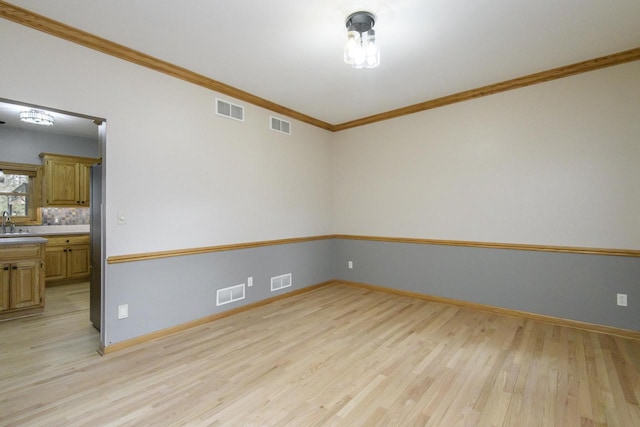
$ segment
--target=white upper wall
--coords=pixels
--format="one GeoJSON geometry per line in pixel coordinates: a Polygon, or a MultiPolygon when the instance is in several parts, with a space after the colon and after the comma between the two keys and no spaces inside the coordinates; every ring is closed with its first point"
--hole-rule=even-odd
{"type": "Polygon", "coordinates": [[[287,136],[268,130],[269,111],[246,104],[246,122],[240,123],[214,115],[215,93],[162,74],[1,19],[0,38],[3,47],[0,74],[0,97],[107,119],[106,170],[106,256],[335,233],[479,241],[640,249],[640,143],[640,61],[453,105],[333,134],[293,120],[293,135],[287,136]],[[118,213],[126,214],[127,225],[115,225],[118,213]]]}
{"type": "Polygon", "coordinates": [[[107,137],[105,158],[106,178],[106,256],[325,234],[330,233],[331,221],[326,209],[331,203],[331,149],[329,132],[295,121],[290,136],[269,131],[270,112],[244,103],[246,119],[243,123],[217,116],[214,109],[216,93],[162,74],[7,21],[0,19],[0,39],[2,43],[2,63],[0,83],[0,97],[107,119],[107,137]],[[115,225],[119,213],[126,214],[127,225],[115,225]]]}
{"type": "Polygon", "coordinates": [[[613,248],[640,249],[640,61],[630,63],[427,111],[338,133],[334,140],[334,233],[434,239],[613,248]]]}

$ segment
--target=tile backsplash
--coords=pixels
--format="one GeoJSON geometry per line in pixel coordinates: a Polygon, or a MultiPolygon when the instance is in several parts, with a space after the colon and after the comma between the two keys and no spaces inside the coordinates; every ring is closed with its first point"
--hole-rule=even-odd
{"type": "Polygon", "coordinates": [[[90,208],[42,208],[42,225],[75,225],[90,224],[90,208]]]}

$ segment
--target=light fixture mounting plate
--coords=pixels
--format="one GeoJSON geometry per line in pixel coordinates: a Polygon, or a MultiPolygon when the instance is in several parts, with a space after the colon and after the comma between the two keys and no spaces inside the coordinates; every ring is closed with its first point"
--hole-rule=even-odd
{"type": "Polygon", "coordinates": [[[356,31],[360,33],[366,32],[372,29],[375,24],[375,17],[372,13],[364,11],[359,11],[351,14],[347,17],[346,22],[346,26],[349,31],[356,31]]]}

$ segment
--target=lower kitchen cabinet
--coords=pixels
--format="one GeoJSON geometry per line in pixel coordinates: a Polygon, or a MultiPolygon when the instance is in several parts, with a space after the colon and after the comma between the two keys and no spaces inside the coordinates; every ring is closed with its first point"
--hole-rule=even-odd
{"type": "Polygon", "coordinates": [[[30,313],[42,311],[44,307],[44,278],[42,266],[43,262],[43,244],[28,244],[4,245],[0,246],[0,319],[23,316],[26,309],[31,309],[30,313]]]}
{"type": "Polygon", "coordinates": [[[90,274],[90,254],[89,235],[60,235],[58,236],[50,236],[46,245],[45,256],[45,278],[48,282],[78,279],[88,279],[90,274]]]}

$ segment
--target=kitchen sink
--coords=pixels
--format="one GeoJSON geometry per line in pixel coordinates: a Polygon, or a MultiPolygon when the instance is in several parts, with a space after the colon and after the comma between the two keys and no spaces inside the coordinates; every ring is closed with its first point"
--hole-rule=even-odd
{"type": "Polygon", "coordinates": [[[19,230],[19,231],[10,232],[2,233],[0,230],[0,238],[24,237],[34,236],[34,233],[27,231],[23,231],[19,230]]]}

